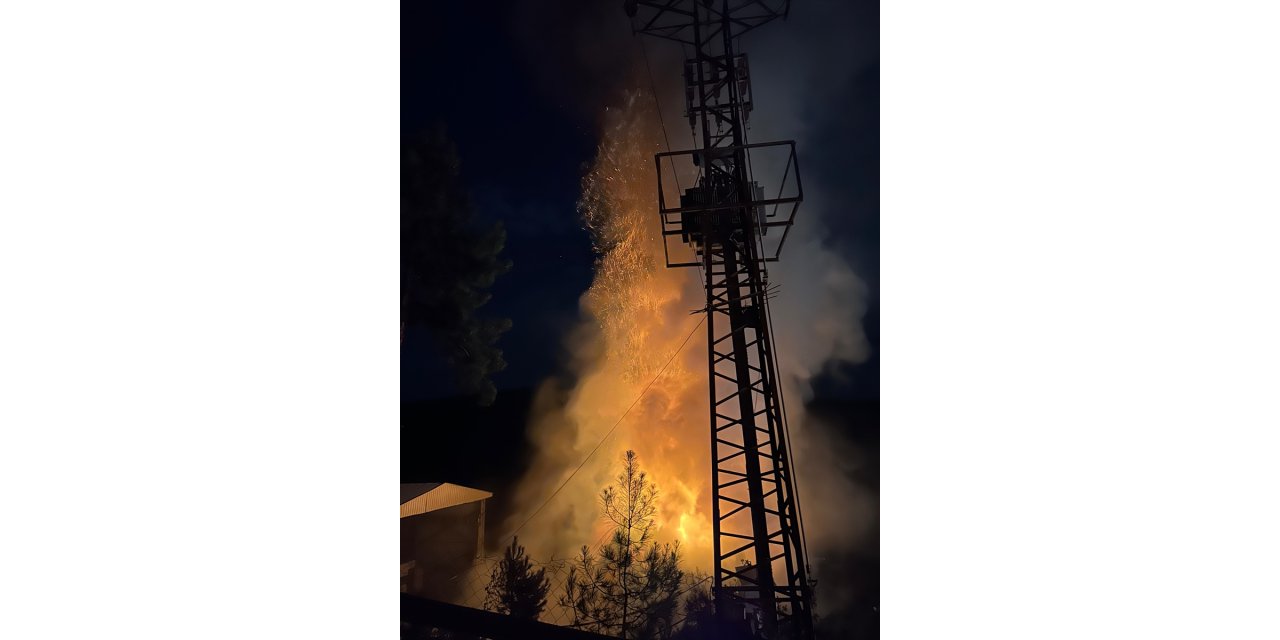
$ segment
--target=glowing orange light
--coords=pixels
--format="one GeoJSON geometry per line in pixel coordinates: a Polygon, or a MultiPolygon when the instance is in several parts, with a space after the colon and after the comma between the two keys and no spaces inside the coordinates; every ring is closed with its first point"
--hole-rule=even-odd
{"type": "Polygon", "coordinates": [[[620,454],[629,448],[639,453],[641,466],[660,488],[659,540],[681,542],[688,569],[709,570],[711,557],[711,512],[705,330],[691,333],[700,317],[689,312],[704,305],[700,282],[693,271],[666,269],[658,220],[653,155],[660,148],[661,133],[651,101],[635,96],[623,109],[612,109],[595,163],[584,180],[579,210],[592,236],[598,256],[594,281],[580,302],[585,322],[569,339],[576,384],[564,394],[561,381],[550,381],[541,391],[530,435],[540,453],[519,491],[518,503],[532,511],[617,424],[617,428],[568,485],[520,535],[542,556],[569,557],[584,545],[593,547],[602,534],[597,495],[618,471],[620,454]]]}

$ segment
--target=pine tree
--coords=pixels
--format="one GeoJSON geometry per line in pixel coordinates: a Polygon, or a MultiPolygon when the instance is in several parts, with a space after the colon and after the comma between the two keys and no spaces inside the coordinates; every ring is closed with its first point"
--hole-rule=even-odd
{"type": "Polygon", "coordinates": [[[518,540],[513,538],[511,545],[506,550],[503,557],[493,570],[486,591],[485,609],[520,618],[537,619],[545,608],[549,582],[545,575],[545,569],[533,570],[532,562],[525,554],[524,548],[518,544],[518,540]]]}
{"type": "Polygon", "coordinates": [[[655,541],[658,489],[640,469],[635,451],[627,451],[624,456],[624,468],[617,477],[614,486],[605,488],[600,495],[602,511],[615,527],[610,541],[596,558],[585,545],[571,569],[560,604],[572,612],[574,625],[629,640],[668,637],[675,622],[679,594],[684,575],[679,566],[680,552],[678,543],[660,545],[655,541]]]}
{"type": "Polygon", "coordinates": [[[511,319],[486,316],[480,312],[489,300],[494,281],[512,268],[511,262],[502,256],[507,234],[501,222],[485,226],[476,219],[473,206],[460,175],[457,152],[441,127],[401,142],[401,341],[405,331],[416,327],[428,330],[438,351],[453,372],[458,391],[475,397],[481,405],[491,405],[497,394],[492,376],[507,367],[497,340],[511,327],[511,319]]]}

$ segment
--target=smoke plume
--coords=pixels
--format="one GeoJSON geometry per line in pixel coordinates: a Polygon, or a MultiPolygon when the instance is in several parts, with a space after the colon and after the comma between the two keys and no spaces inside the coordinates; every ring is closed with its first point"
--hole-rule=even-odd
{"type": "MultiPolygon", "coordinates": [[[[657,208],[653,153],[691,146],[679,88],[679,67],[660,43],[647,42],[667,133],[663,131],[638,46],[623,28],[623,41],[570,29],[578,38],[555,45],[561,51],[610,52],[607,56],[558,57],[569,68],[554,85],[571,100],[598,101],[602,139],[584,184],[579,210],[598,253],[595,280],[581,301],[582,321],[565,339],[568,361],[564,374],[546,382],[538,393],[528,435],[537,453],[514,501],[525,509],[504,523],[509,532],[528,520],[520,534],[536,558],[567,557],[583,545],[594,545],[604,531],[596,495],[615,473],[621,452],[632,448],[662,491],[659,540],[682,542],[689,570],[711,571],[710,454],[705,327],[689,312],[706,304],[696,269],[665,269],[657,208]],[[576,94],[563,78],[606,77],[631,89],[620,97],[594,90],[576,94]]],[[[771,309],[810,554],[819,580],[823,579],[822,559],[865,544],[877,532],[877,501],[874,489],[856,483],[852,471],[867,456],[833,426],[805,414],[804,401],[812,396],[811,381],[841,363],[864,363],[871,351],[862,325],[868,306],[868,287],[850,265],[849,254],[829,241],[828,223],[848,213],[834,184],[805,176],[805,200],[779,263],[770,267],[770,280],[780,287],[771,309]]],[[[814,124],[831,115],[809,102],[825,100],[863,66],[875,64],[874,53],[849,61],[821,62],[842,35],[839,27],[825,26],[811,7],[799,29],[788,23],[770,25],[761,30],[793,33],[744,42],[751,58],[756,108],[752,115],[751,142],[796,138],[800,156],[820,144],[824,132],[814,124]]],[[[840,606],[841,593],[819,587],[819,612],[840,606]]],[[[757,176],[768,175],[768,166],[757,168],[757,176]]]]}
{"type": "MultiPolygon", "coordinates": [[[[710,555],[710,516],[707,499],[709,438],[689,419],[707,415],[704,332],[697,331],[699,318],[689,312],[702,305],[699,282],[693,272],[665,269],[660,235],[654,220],[656,184],[652,157],[663,145],[651,97],[634,91],[619,106],[606,111],[606,126],[594,166],[584,180],[579,209],[598,255],[595,280],[581,301],[583,321],[566,340],[571,359],[566,376],[547,381],[538,392],[529,435],[538,453],[531,470],[518,489],[517,502],[532,512],[567,478],[574,477],[525,529],[533,553],[565,558],[585,544],[592,545],[607,530],[599,515],[597,493],[612,479],[623,451],[632,448],[661,491],[659,522],[661,540],[679,540],[691,559],[710,555]]],[[[510,521],[513,528],[531,514],[522,512],[510,521]]]]}

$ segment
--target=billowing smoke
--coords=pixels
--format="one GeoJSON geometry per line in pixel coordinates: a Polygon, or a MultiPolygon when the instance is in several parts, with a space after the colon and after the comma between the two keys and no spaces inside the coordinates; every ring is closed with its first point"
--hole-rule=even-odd
{"type": "MultiPolygon", "coordinates": [[[[582,298],[582,322],[565,340],[570,356],[566,374],[546,382],[539,394],[529,434],[537,453],[533,466],[519,487],[517,503],[525,508],[504,524],[509,532],[540,510],[520,533],[536,557],[567,557],[584,544],[593,546],[604,530],[595,496],[615,473],[620,452],[632,447],[663,492],[660,538],[682,541],[692,569],[710,570],[710,468],[705,327],[693,331],[699,317],[688,312],[705,304],[697,271],[665,268],[658,222],[653,154],[667,148],[637,44],[627,33],[620,9],[614,17],[624,28],[604,38],[571,28],[582,40],[553,45],[565,51],[607,51],[617,66],[601,71],[601,58],[589,56],[563,77],[607,77],[632,90],[622,93],[585,92],[601,111],[602,131],[597,157],[585,180],[580,212],[600,254],[593,286],[582,298]],[[570,476],[559,495],[543,503],[570,476]]],[[[878,527],[876,491],[855,481],[852,472],[868,455],[841,434],[838,426],[804,414],[815,376],[839,370],[838,364],[865,362],[871,350],[861,324],[868,308],[868,286],[850,265],[849,248],[832,245],[828,228],[848,212],[845,193],[821,171],[805,175],[805,201],[779,263],[771,266],[771,281],[780,288],[771,306],[811,557],[821,582],[824,559],[866,544],[878,527]]],[[[876,64],[873,44],[868,55],[850,60],[831,56],[839,47],[841,17],[851,17],[842,3],[830,3],[823,15],[819,7],[794,8],[791,22],[769,25],[744,43],[751,58],[755,98],[750,135],[753,142],[795,138],[801,158],[823,144],[822,122],[831,118],[829,103],[854,74],[876,64]]],[[[678,65],[671,63],[671,47],[647,42],[671,147],[689,148],[688,122],[682,118],[678,65]]],[[[841,592],[819,588],[819,611],[840,607],[841,592]]],[[[573,94],[562,78],[555,87],[573,94]]]]}
{"type": "Polygon", "coordinates": [[[784,392],[797,463],[797,478],[809,553],[815,565],[819,614],[835,615],[828,627],[862,625],[869,616],[865,593],[856,593],[870,580],[847,572],[874,570],[878,536],[878,483],[872,486],[865,478],[879,451],[865,449],[842,431],[848,423],[806,412],[803,401],[813,397],[812,383],[820,374],[839,376],[843,365],[864,363],[872,353],[864,328],[872,285],[851,265],[858,264],[869,273],[875,267],[878,242],[877,112],[878,56],[876,3],[839,0],[798,0],[786,22],[768,25],[747,36],[742,46],[750,58],[755,95],[750,134],[753,142],[794,138],[804,175],[804,201],[779,263],[770,266],[771,280],[781,287],[771,307],[784,392]]]}
{"type": "Polygon", "coordinates": [[[567,477],[572,479],[520,533],[532,552],[544,558],[569,556],[583,545],[593,546],[607,530],[599,514],[598,491],[612,480],[623,452],[632,448],[661,491],[658,521],[661,539],[681,542],[690,560],[705,569],[710,555],[708,433],[690,420],[707,415],[705,331],[699,331],[699,316],[689,313],[703,304],[699,282],[694,272],[665,269],[660,235],[654,221],[656,185],[652,157],[663,146],[652,99],[647,92],[632,92],[605,114],[605,127],[594,166],[584,180],[579,209],[598,255],[595,280],[580,302],[584,321],[566,339],[571,360],[565,376],[549,380],[537,394],[529,435],[538,453],[531,470],[517,489],[517,503],[526,507],[508,522],[508,531],[522,524],[567,477]]]}

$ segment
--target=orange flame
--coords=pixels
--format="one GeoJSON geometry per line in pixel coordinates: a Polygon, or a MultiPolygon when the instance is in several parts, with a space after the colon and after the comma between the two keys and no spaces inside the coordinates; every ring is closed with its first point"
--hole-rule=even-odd
{"type": "Polygon", "coordinates": [[[598,253],[594,282],[580,301],[585,320],[569,339],[575,381],[566,392],[561,381],[549,381],[539,392],[530,436],[538,452],[531,471],[518,489],[517,502],[527,512],[514,515],[509,525],[517,526],[571,475],[584,458],[588,461],[520,534],[542,558],[566,558],[585,545],[595,548],[608,528],[600,517],[597,495],[617,473],[622,452],[635,449],[642,467],[659,488],[658,540],[681,543],[687,569],[710,570],[712,549],[706,338],[694,310],[704,305],[699,277],[690,269],[666,269],[658,220],[654,153],[663,150],[656,114],[649,99],[633,94],[623,109],[607,111],[605,132],[595,162],[584,182],[579,208],[598,253]]]}

